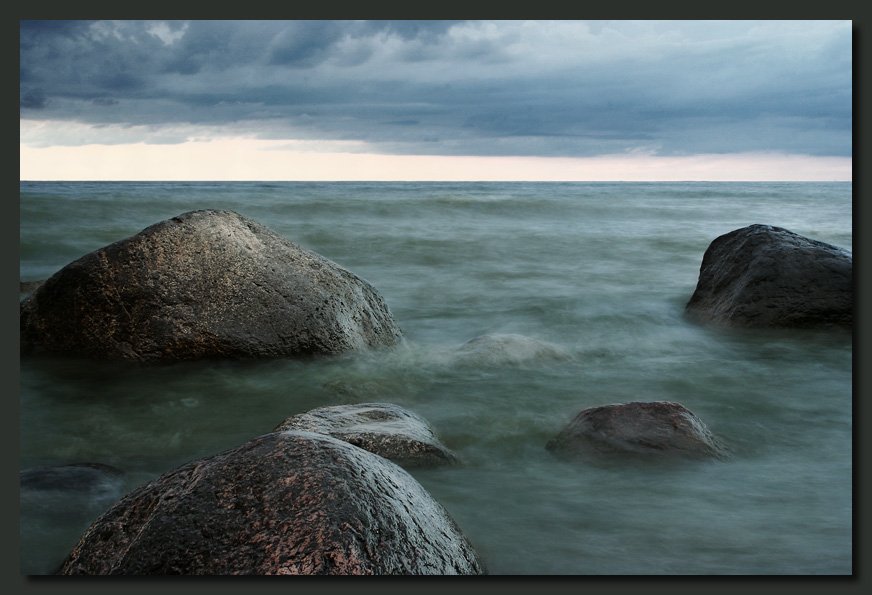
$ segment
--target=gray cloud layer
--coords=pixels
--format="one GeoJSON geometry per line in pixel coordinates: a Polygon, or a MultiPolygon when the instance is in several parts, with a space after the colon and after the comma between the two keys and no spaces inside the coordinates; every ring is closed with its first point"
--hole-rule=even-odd
{"type": "MultiPolygon", "coordinates": [[[[852,155],[852,31],[851,22],[680,22],[226,21],[157,22],[151,21],[20,21],[20,117],[145,127],[157,131],[185,125],[226,128],[263,138],[367,141],[380,152],[421,154],[583,156],[641,149],[667,155],[706,152],[770,151],[839,156],[852,155]]],[[[186,139],[158,133],[150,142],[178,142],[186,139]]]]}

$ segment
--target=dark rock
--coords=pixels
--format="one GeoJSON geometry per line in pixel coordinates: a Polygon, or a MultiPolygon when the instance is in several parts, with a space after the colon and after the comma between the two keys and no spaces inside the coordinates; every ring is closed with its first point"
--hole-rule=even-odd
{"type": "Polygon", "coordinates": [[[111,466],[95,463],[80,463],[57,466],[41,466],[20,470],[19,515],[22,522],[34,522],[48,525],[48,529],[62,531],[63,527],[76,522],[80,523],[78,534],[96,517],[119,499],[124,493],[124,475],[122,471],[111,466]]]}
{"type": "Polygon", "coordinates": [[[471,545],[444,509],[408,473],[390,461],[349,444],[324,435],[291,431],[271,433],[254,439],[234,449],[184,465],[131,492],[92,524],[59,570],[59,574],[482,574],[483,568],[471,545]]]}
{"type": "Polygon", "coordinates": [[[87,491],[104,488],[108,484],[114,485],[120,482],[122,471],[114,467],[98,463],[76,463],[67,465],[53,466],[39,466],[20,470],[20,488],[35,490],[60,490],[87,491]]]}
{"type": "Polygon", "coordinates": [[[35,281],[20,281],[20,294],[29,294],[36,290],[36,289],[45,282],[45,280],[39,280],[35,281]]]}
{"type": "Polygon", "coordinates": [[[95,251],[64,267],[20,303],[21,353],[62,352],[97,358],[148,361],[165,361],[216,358],[280,357],[313,354],[335,354],[357,349],[393,346],[401,340],[401,332],[381,296],[370,284],[332,262],[289,241],[254,221],[229,211],[206,210],[190,212],[152,226],[138,234],[95,251]]]}
{"type": "Polygon", "coordinates": [[[53,574],[89,525],[124,495],[128,489],[126,474],[117,468],[95,463],[80,463],[67,465],[34,467],[20,470],[20,485],[18,503],[18,515],[20,527],[19,550],[22,554],[20,568],[21,574],[53,574]]]}
{"type": "Polygon", "coordinates": [[[804,237],[784,229],[763,225],[751,225],[716,238],[705,252],[696,289],[685,308],[686,313],[699,320],[738,327],[801,328],[830,327],[851,328],[853,321],[853,292],[852,255],[838,247],[804,237]]]}
{"type": "Polygon", "coordinates": [[[287,419],[274,431],[293,430],[314,432],[328,435],[389,459],[405,467],[427,467],[458,464],[459,460],[454,454],[440,443],[432,426],[423,418],[399,406],[387,403],[367,403],[363,404],[330,406],[314,409],[287,419]]]}
{"type": "Polygon", "coordinates": [[[676,455],[689,458],[724,457],[725,451],[722,445],[701,420],[681,404],[670,402],[632,402],[593,407],[581,411],[568,426],[545,446],[549,450],[565,456],[617,454],[649,455],[676,455]]]}

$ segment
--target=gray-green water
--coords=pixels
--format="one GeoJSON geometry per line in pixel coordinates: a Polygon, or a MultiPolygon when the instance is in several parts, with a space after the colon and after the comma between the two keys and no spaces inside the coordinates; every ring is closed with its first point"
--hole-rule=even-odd
{"type": "Polygon", "coordinates": [[[51,573],[94,519],[126,491],[188,461],[225,450],[272,429],[286,417],[326,404],[389,401],[421,414],[435,426],[443,442],[465,461],[461,468],[410,471],[444,505],[476,547],[492,574],[851,574],[852,570],[852,336],[822,332],[735,332],[699,327],[681,313],[695,286],[703,253],[714,237],[753,223],[772,224],[852,251],[852,185],[848,183],[575,183],[20,183],[20,279],[43,280],[74,259],[164,219],[198,208],[224,208],[257,219],[282,235],[333,260],[371,282],[382,293],[404,331],[407,344],[389,353],[353,355],[312,361],[206,362],[148,368],[58,358],[20,361],[20,468],[87,461],[112,465],[124,471],[122,484],[81,498],[24,489],[21,493],[21,573],[51,573]],[[631,462],[588,466],[554,459],[543,447],[583,407],[638,400],[670,400],[686,405],[731,447],[729,461],[656,464],[631,462]],[[461,357],[452,350],[483,333],[516,335],[512,349],[461,357]],[[530,358],[533,340],[546,342],[552,349],[530,358]]]}

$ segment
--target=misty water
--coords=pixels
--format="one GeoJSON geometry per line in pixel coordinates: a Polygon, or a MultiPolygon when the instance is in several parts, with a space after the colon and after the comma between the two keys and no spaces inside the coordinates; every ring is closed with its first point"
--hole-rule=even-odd
{"type": "Polygon", "coordinates": [[[764,222],[852,251],[852,184],[843,183],[20,183],[20,276],[22,281],[45,279],[78,257],[183,212],[204,208],[228,209],[260,221],[281,235],[336,262],[370,282],[383,295],[405,335],[405,344],[387,352],[361,353],[303,361],[201,362],[150,367],[58,357],[22,358],[20,366],[20,469],[84,462],[112,465],[124,472],[95,489],[80,492],[21,489],[20,548],[22,574],[52,573],[95,518],[126,492],[186,462],[232,448],[275,427],[287,417],[326,404],[392,402],[423,416],[434,426],[442,442],[464,461],[460,467],[408,471],[449,511],[493,574],[850,574],[852,570],[852,334],[823,331],[729,331],[687,321],[682,312],[695,287],[703,254],[715,237],[750,224],[764,222]],[[730,457],[722,461],[619,461],[582,463],[554,458],[543,446],[582,409],[602,404],[659,400],[683,403],[729,446],[730,457]],[[476,337],[489,334],[510,335],[508,349],[463,354],[455,348],[476,337]]]}

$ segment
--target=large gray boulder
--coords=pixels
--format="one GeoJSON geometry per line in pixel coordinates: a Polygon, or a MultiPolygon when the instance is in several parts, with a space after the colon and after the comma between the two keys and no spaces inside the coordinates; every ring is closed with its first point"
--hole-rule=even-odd
{"type": "Polygon", "coordinates": [[[266,434],[233,449],[182,466],[131,492],[93,523],[59,569],[59,574],[193,574],[220,575],[243,574],[481,574],[485,571],[471,545],[442,506],[435,501],[416,480],[394,463],[347,443],[321,434],[288,431],[266,434]]]}
{"type": "Polygon", "coordinates": [[[274,431],[294,430],[316,432],[334,437],[389,459],[405,467],[431,467],[460,464],[455,454],[441,444],[432,425],[419,415],[391,403],[366,403],[321,407],[289,418],[276,427],[274,431]]]}
{"type": "Polygon", "coordinates": [[[738,327],[779,328],[806,328],[827,327],[851,329],[853,321],[853,290],[852,255],[841,248],[801,236],[785,229],[764,225],[752,225],[715,238],[704,254],[697,286],[685,309],[686,313],[697,320],[738,327]]]}
{"type": "Polygon", "coordinates": [[[561,432],[546,444],[547,449],[566,458],[581,457],[599,457],[605,455],[640,455],[677,456],[687,458],[722,458],[726,456],[724,446],[698,417],[680,403],[656,401],[603,405],[582,410],[561,432]]]}
{"type": "Polygon", "coordinates": [[[20,305],[21,353],[61,352],[96,358],[154,361],[187,360],[201,358],[262,358],[317,354],[335,354],[357,349],[391,346],[401,341],[401,332],[382,297],[370,284],[334,263],[283,238],[257,222],[230,211],[205,210],[186,213],[154,225],[136,235],[102,248],[69,264],[34,290],[20,305]]]}

